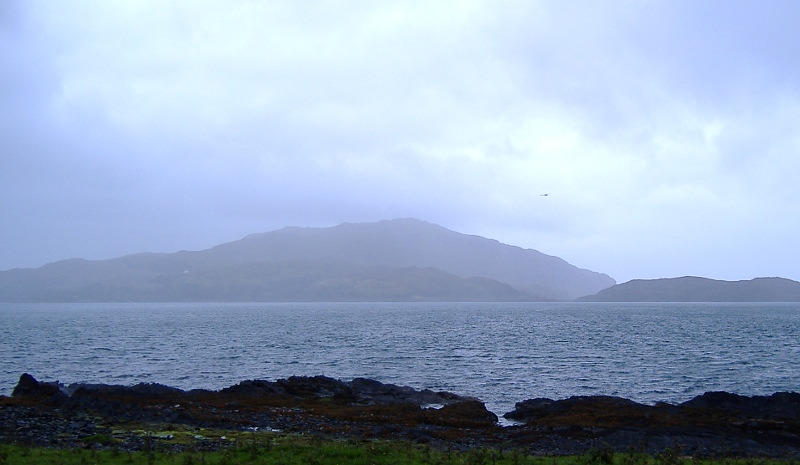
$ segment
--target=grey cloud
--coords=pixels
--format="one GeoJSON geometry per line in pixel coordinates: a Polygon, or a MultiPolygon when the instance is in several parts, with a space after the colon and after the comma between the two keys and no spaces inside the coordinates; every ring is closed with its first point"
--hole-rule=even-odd
{"type": "Polygon", "coordinates": [[[341,222],[412,216],[544,251],[622,279],[706,271],[711,278],[749,277],[747,269],[768,270],[770,261],[788,277],[800,278],[789,262],[797,257],[778,251],[788,231],[798,231],[794,206],[797,139],[792,136],[798,110],[797,53],[790,39],[799,17],[794,3],[646,2],[609,7],[595,2],[540,2],[445,4],[424,2],[331,4],[290,2],[202,4],[4,3],[0,53],[15,66],[0,69],[0,143],[9,149],[2,154],[0,214],[13,219],[0,226],[0,238],[14,247],[0,258],[0,269],[77,256],[99,258],[145,250],[163,251],[204,247],[254,232],[290,225],[327,226],[341,222]],[[751,241],[754,228],[775,241],[759,257],[746,254],[732,262],[714,244],[723,226],[730,243],[751,241]],[[708,250],[708,263],[698,264],[698,250],[708,250]]]}

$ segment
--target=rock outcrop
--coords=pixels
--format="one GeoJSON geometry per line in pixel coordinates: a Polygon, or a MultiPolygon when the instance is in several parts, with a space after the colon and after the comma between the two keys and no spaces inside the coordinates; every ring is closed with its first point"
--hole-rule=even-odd
{"type": "Polygon", "coordinates": [[[17,385],[12,392],[12,397],[18,397],[25,398],[32,402],[37,402],[49,405],[59,405],[65,402],[68,398],[67,394],[62,391],[57,383],[41,383],[28,373],[23,373],[20,378],[17,385]]]}
{"type": "Polygon", "coordinates": [[[426,423],[443,426],[492,426],[497,424],[497,416],[487,410],[484,404],[477,399],[446,392],[435,392],[359,378],[346,382],[323,376],[296,376],[275,381],[249,380],[219,391],[197,390],[186,391],[158,384],[142,383],[131,386],[96,384],[77,384],[63,386],[53,383],[40,383],[28,374],[23,374],[11,397],[27,405],[39,404],[58,407],[67,412],[91,412],[111,421],[167,422],[225,428],[253,427],[283,429],[296,428],[287,417],[303,417],[301,423],[311,417],[321,417],[348,422],[365,418],[384,423],[419,424],[426,423]],[[291,408],[291,413],[280,416],[273,415],[275,410],[291,408]]]}
{"type": "MultiPolygon", "coordinates": [[[[185,391],[157,384],[122,386],[98,384],[63,385],[39,382],[29,374],[23,374],[11,397],[0,397],[0,440],[54,447],[74,447],[82,438],[116,434],[127,425],[171,425],[160,429],[172,429],[178,425],[189,429],[268,430],[359,439],[394,439],[409,440],[446,448],[501,447],[523,449],[532,454],[581,454],[593,450],[638,451],[656,454],[668,451],[685,455],[720,456],[800,457],[800,394],[787,392],[750,397],[722,392],[710,392],[683,403],[646,405],[619,397],[587,396],[556,400],[540,398],[525,400],[503,417],[521,423],[513,426],[498,426],[497,418],[480,400],[452,393],[421,390],[360,378],[347,382],[323,376],[308,377],[298,376],[275,381],[249,380],[218,391],[200,390],[185,391]]],[[[131,448],[141,447],[142,439],[130,433],[123,439],[113,438],[131,448]]],[[[205,442],[203,447],[225,447],[205,442]]]]}
{"type": "Polygon", "coordinates": [[[536,430],[560,431],[573,437],[588,436],[619,449],[644,447],[649,453],[680,445],[683,453],[702,454],[718,454],[723,452],[745,455],[749,454],[766,455],[796,454],[800,445],[800,394],[783,392],[767,396],[748,397],[724,392],[709,392],[683,403],[675,405],[664,403],[644,405],[623,398],[602,396],[572,397],[563,400],[531,399],[516,404],[515,410],[504,415],[508,419],[519,421],[536,430]]]}

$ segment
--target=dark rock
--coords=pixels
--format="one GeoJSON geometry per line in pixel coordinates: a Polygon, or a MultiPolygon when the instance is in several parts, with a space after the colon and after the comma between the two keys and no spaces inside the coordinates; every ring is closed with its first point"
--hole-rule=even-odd
{"type": "Polygon", "coordinates": [[[52,405],[59,405],[69,398],[62,390],[57,383],[45,383],[37,381],[31,374],[23,373],[20,378],[12,393],[12,397],[29,398],[36,401],[52,405]]]}
{"type": "Polygon", "coordinates": [[[351,388],[344,382],[324,376],[292,376],[292,377],[275,381],[253,380],[243,381],[236,385],[221,390],[220,394],[253,399],[277,396],[287,396],[299,399],[309,399],[330,398],[353,399],[351,388]]]}
{"type": "Polygon", "coordinates": [[[646,451],[654,453],[682,444],[682,453],[695,454],[718,454],[732,451],[745,455],[777,456],[797,453],[800,446],[800,416],[798,410],[800,395],[793,393],[777,393],[768,397],[760,396],[748,397],[722,392],[712,392],[678,405],[660,403],[653,406],[639,404],[626,399],[602,396],[576,397],[556,401],[549,399],[531,399],[516,404],[515,410],[503,416],[522,422],[538,431],[549,431],[565,437],[584,438],[591,444],[600,441],[618,450],[644,446],[646,451]]]}
{"type": "Polygon", "coordinates": [[[384,405],[401,404],[412,404],[420,406],[435,404],[446,405],[451,403],[469,400],[476,400],[473,398],[469,398],[446,392],[435,392],[425,389],[419,391],[407,386],[399,386],[391,384],[385,384],[375,380],[360,378],[356,378],[349,383],[349,385],[360,402],[365,403],[371,403],[384,405]]]}
{"type": "Polygon", "coordinates": [[[792,392],[781,392],[766,396],[758,396],[748,397],[725,392],[707,392],[679,405],[683,409],[692,409],[716,410],[722,413],[733,416],[743,420],[754,418],[787,419],[800,420],[800,393],[792,392]]]}
{"type": "MultiPolygon", "coordinates": [[[[446,448],[485,448],[502,444],[540,454],[581,454],[593,449],[639,450],[654,454],[680,446],[680,454],[708,456],[733,453],[745,456],[800,457],[800,393],[786,393],[749,397],[721,392],[710,392],[679,405],[666,404],[644,405],[623,398],[604,396],[578,396],[560,400],[538,398],[520,402],[505,417],[525,424],[507,427],[497,426],[497,416],[476,399],[450,393],[416,389],[360,378],[345,382],[322,376],[289,378],[275,381],[248,380],[219,391],[193,390],[188,392],[154,383],[125,386],[82,384],[62,388],[56,383],[41,383],[28,374],[23,374],[11,398],[0,398],[0,440],[49,446],[73,446],[82,438],[109,433],[114,426],[134,423],[183,424],[192,427],[227,429],[268,428],[291,432],[353,438],[408,439],[446,448]],[[427,408],[434,403],[440,408],[427,408]]],[[[129,448],[142,448],[142,439],[131,432],[123,441],[129,448]]],[[[210,442],[191,447],[218,447],[210,442]]]]}
{"type": "Polygon", "coordinates": [[[297,399],[310,400],[324,398],[329,398],[341,404],[364,405],[388,405],[411,404],[422,406],[430,404],[438,404],[442,405],[476,399],[446,392],[436,392],[425,389],[419,390],[406,386],[387,384],[371,379],[359,378],[346,382],[323,376],[294,376],[289,378],[275,381],[249,380],[221,390],[220,394],[251,399],[279,396],[287,396],[297,399]]]}
{"type": "Polygon", "coordinates": [[[269,396],[278,394],[279,392],[274,383],[260,380],[246,380],[235,385],[219,390],[220,394],[239,397],[254,398],[269,396]]]}
{"type": "Polygon", "coordinates": [[[514,411],[504,414],[504,418],[531,424],[543,422],[553,425],[574,425],[598,427],[617,426],[634,426],[644,423],[652,424],[656,413],[666,413],[669,409],[665,404],[658,407],[643,405],[627,399],[609,396],[575,396],[567,399],[556,401],[545,398],[530,399],[516,404],[514,411]]]}
{"type": "Polygon", "coordinates": [[[66,387],[65,391],[71,395],[80,389],[84,392],[93,392],[99,395],[109,396],[114,395],[135,396],[145,398],[145,397],[164,396],[172,395],[184,392],[179,389],[155,383],[139,383],[133,386],[81,383],[76,383],[66,387]]]}
{"type": "Polygon", "coordinates": [[[33,376],[27,373],[23,373],[12,393],[12,397],[34,396],[39,394],[41,389],[40,384],[33,376]]]}
{"type": "Polygon", "coordinates": [[[443,423],[452,426],[473,428],[480,427],[489,427],[497,424],[498,418],[495,414],[487,410],[484,403],[476,400],[467,400],[446,405],[439,409],[434,411],[438,420],[443,423]]]}
{"type": "Polygon", "coordinates": [[[278,380],[275,383],[282,391],[289,395],[302,398],[330,398],[336,396],[352,397],[350,392],[350,388],[344,382],[323,376],[306,377],[304,376],[293,376],[286,379],[278,380]]]}
{"type": "Polygon", "coordinates": [[[534,398],[515,403],[515,410],[506,413],[502,416],[507,419],[523,422],[533,422],[556,409],[564,410],[563,404],[547,398],[534,398]]]}

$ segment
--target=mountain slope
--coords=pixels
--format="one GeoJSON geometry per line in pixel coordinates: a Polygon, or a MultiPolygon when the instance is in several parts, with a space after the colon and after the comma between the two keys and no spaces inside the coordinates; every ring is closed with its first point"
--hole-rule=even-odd
{"type": "Polygon", "coordinates": [[[242,240],[217,246],[209,251],[221,259],[235,257],[238,261],[248,257],[263,260],[291,260],[319,258],[371,266],[409,266],[432,267],[463,277],[481,276],[507,283],[513,287],[528,293],[552,299],[570,300],[613,285],[614,281],[606,275],[574,267],[558,257],[549,256],[532,249],[524,249],[481,237],[458,233],[437,225],[414,219],[400,219],[364,224],[344,224],[331,228],[286,228],[273,232],[248,236],[242,240]]]}
{"type": "Polygon", "coordinates": [[[250,236],[202,251],[165,254],[138,254],[102,261],[68,260],[47,265],[35,270],[12,270],[0,273],[0,301],[166,301],[229,300],[233,301],[332,300],[515,300],[568,299],[594,292],[615,283],[608,276],[577,268],[560,259],[476,236],[465,235],[420,220],[404,219],[362,224],[344,224],[330,228],[288,228],[250,236]]]}
{"type": "Polygon", "coordinates": [[[695,277],[646,280],[634,280],[607,288],[593,295],[582,297],[577,300],[596,302],[796,302],[800,301],[800,283],[785,278],[759,278],[743,281],[726,281],[695,277]]]}

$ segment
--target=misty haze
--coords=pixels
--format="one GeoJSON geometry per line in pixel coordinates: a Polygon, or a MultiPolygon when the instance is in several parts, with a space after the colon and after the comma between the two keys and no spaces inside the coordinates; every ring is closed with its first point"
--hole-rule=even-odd
{"type": "Polygon", "coordinates": [[[597,2],[555,1],[392,2],[0,0],[0,435],[0,462],[273,463],[339,463],[355,456],[382,463],[529,463],[544,457],[556,464],[650,461],[670,465],[701,457],[800,458],[800,182],[800,136],[800,3],[794,0],[597,2]]]}

